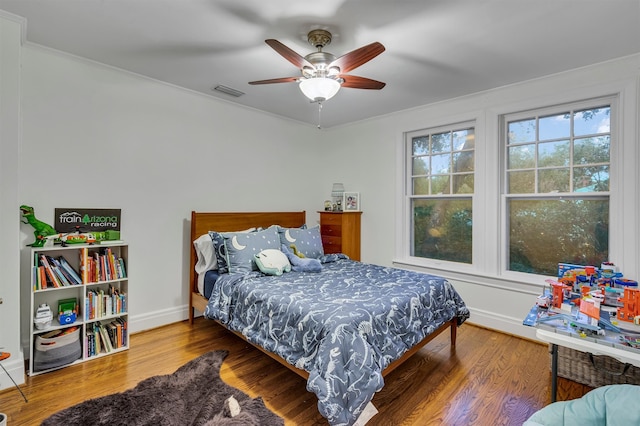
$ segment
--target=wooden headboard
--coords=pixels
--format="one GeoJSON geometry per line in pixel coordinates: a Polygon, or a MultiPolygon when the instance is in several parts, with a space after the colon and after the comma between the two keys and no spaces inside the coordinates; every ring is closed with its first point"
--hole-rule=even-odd
{"type": "Polygon", "coordinates": [[[225,232],[233,232],[255,227],[268,227],[275,224],[285,227],[299,227],[306,223],[306,211],[290,212],[199,212],[192,211],[191,217],[190,252],[189,307],[189,322],[193,324],[194,308],[203,311],[207,301],[198,291],[197,278],[195,271],[195,266],[197,259],[193,243],[197,238],[210,231],[225,232]]]}

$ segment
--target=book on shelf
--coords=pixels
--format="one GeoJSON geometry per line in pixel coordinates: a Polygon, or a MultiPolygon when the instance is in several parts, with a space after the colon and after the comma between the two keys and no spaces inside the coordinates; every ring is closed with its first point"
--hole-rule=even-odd
{"type": "Polygon", "coordinates": [[[66,286],[72,285],[74,284],[73,279],[69,273],[63,268],[61,264],[58,260],[54,258],[50,258],[50,263],[52,263],[53,264],[62,284],[66,286]]]}
{"type": "Polygon", "coordinates": [[[89,248],[84,247],[80,249],[80,264],[81,278],[83,283],[91,283],[105,281],[109,281],[126,278],[126,271],[124,259],[116,255],[110,247],[102,247],[89,251],[89,248]]]}
{"type": "Polygon", "coordinates": [[[47,279],[45,270],[43,266],[39,265],[34,265],[32,269],[33,273],[33,278],[32,276],[33,284],[33,289],[34,291],[46,289],[47,287],[47,279]]]}
{"type": "Polygon", "coordinates": [[[96,355],[100,353],[102,348],[101,349],[101,344],[100,340],[99,333],[96,332],[95,328],[93,328],[94,344],[94,351],[93,355],[96,355]]]}
{"type": "Polygon", "coordinates": [[[95,356],[101,353],[108,353],[119,347],[113,339],[111,335],[111,329],[110,324],[104,324],[97,322],[87,328],[85,343],[86,347],[86,356],[89,357],[95,356]]]}
{"type": "Polygon", "coordinates": [[[127,305],[126,301],[127,295],[119,290],[117,287],[111,286],[106,292],[102,289],[95,289],[87,291],[85,302],[85,319],[92,320],[121,314],[126,312],[127,305]]]}
{"type": "Polygon", "coordinates": [[[75,284],[82,284],[82,280],[79,274],[69,263],[63,256],[59,256],[57,259],[58,261],[61,265],[65,272],[67,272],[70,277],[72,282],[75,284]]]}
{"type": "Polygon", "coordinates": [[[113,321],[106,324],[106,326],[107,332],[111,341],[113,348],[117,348],[121,347],[118,342],[117,338],[117,334],[115,322],[113,321]]]}
{"type": "Polygon", "coordinates": [[[80,272],[82,283],[89,283],[89,265],[88,248],[82,247],[79,252],[80,260],[79,262],[80,266],[80,272]]]}
{"type": "Polygon", "coordinates": [[[95,329],[97,329],[97,331],[100,337],[101,343],[101,345],[106,353],[111,352],[113,349],[112,345],[105,328],[99,321],[95,325],[95,329]]]}
{"type": "Polygon", "coordinates": [[[118,276],[115,269],[115,257],[111,249],[112,248],[105,248],[104,251],[105,261],[109,278],[110,280],[117,279],[118,276]]]}
{"type": "Polygon", "coordinates": [[[58,286],[59,287],[68,286],[69,284],[66,280],[66,279],[60,270],[54,259],[50,256],[44,256],[46,259],[49,266],[57,280],[58,286]]]}
{"type": "Polygon", "coordinates": [[[40,265],[44,267],[46,273],[52,285],[52,287],[57,288],[62,286],[59,280],[53,270],[52,266],[50,265],[46,255],[41,254],[39,259],[40,265]]]}
{"type": "Polygon", "coordinates": [[[60,262],[56,259],[52,257],[48,257],[48,260],[58,277],[62,286],[67,286],[74,285],[74,281],[70,274],[66,271],[65,271],[60,262]]]}
{"type": "Polygon", "coordinates": [[[116,340],[118,347],[120,347],[124,345],[124,333],[123,331],[124,325],[120,318],[119,318],[114,321],[114,324],[116,328],[116,340]]]}
{"type": "Polygon", "coordinates": [[[40,265],[39,267],[38,265],[38,274],[40,286],[38,287],[41,289],[46,289],[50,286],[52,286],[52,283],[50,283],[49,279],[45,270],[44,266],[40,265]]]}
{"type": "Polygon", "coordinates": [[[95,355],[95,337],[92,331],[87,330],[86,336],[87,340],[87,357],[89,357],[95,355]]]}

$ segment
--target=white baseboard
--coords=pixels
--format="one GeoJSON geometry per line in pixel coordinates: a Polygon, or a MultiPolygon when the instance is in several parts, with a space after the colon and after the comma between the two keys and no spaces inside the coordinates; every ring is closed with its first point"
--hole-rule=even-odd
{"type": "Polygon", "coordinates": [[[174,307],[162,310],[147,313],[139,315],[133,315],[129,317],[129,332],[133,333],[155,328],[188,319],[188,305],[181,305],[183,306],[174,307]]]}
{"type": "MultiPolygon", "coordinates": [[[[2,365],[19,386],[25,383],[25,375],[24,364],[22,354],[14,357],[14,353],[12,356],[6,360],[2,361],[2,365]]],[[[0,368],[0,390],[11,388],[14,388],[14,384],[4,371],[0,368]]]]}
{"type": "Polygon", "coordinates": [[[523,325],[523,318],[515,318],[477,309],[470,308],[471,315],[467,322],[476,325],[509,334],[533,340],[536,340],[535,334],[536,328],[523,325]]]}

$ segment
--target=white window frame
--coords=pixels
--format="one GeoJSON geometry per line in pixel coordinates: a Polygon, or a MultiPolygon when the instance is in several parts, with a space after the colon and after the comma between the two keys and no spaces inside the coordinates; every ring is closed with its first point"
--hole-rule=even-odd
{"type": "Polygon", "coordinates": [[[567,105],[583,100],[612,97],[617,116],[611,117],[612,135],[610,182],[610,203],[609,258],[622,268],[625,275],[632,278],[640,276],[640,239],[636,238],[640,230],[640,223],[636,223],[637,213],[640,209],[640,140],[639,99],[640,75],[627,73],[602,84],[581,84],[574,81],[564,85],[567,89],[540,90],[532,83],[516,94],[510,89],[500,90],[481,96],[472,96],[461,101],[426,106],[403,124],[404,129],[398,127],[396,135],[396,220],[393,264],[397,266],[440,275],[458,282],[472,282],[488,288],[494,287],[519,293],[535,294],[547,284],[543,280],[550,277],[506,270],[505,266],[508,254],[505,249],[507,240],[502,189],[504,157],[500,142],[500,116],[516,112],[535,110],[556,105],[567,105]],[[410,257],[410,208],[406,195],[406,134],[417,129],[426,129],[463,121],[475,121],[476,143],[475,191],[473,204],[474,242],[472,266],[410,257]]]}
{"type": "MultiPolygon", "coordinates": [[[[500,244],[500,271],[503,276],[510,279],[532,282],[541,282],[549,276],[546,276],[509,270],[509,222],[508,199],[529,198],[546,199],[551,195],[555,198],[556,194],[533,193],[529,194],[508,194],[507,167],[507,136],[506,131],[507,121],[513,121],[529,117],[533,115],[544,116],[562,112],[570,109],[575,110],[592,108],[604,105],[610,106],[610,134],[611,138],[610,155],[609,191],[593,193],[581,197],[588,198],[607,196],[609,200],[609,258],[614,260],[616,251],[612,243],[616,234],[612,225],[616,219],[616,194],[621,193],[618,184],[620,175],[618,155],[620,119],[618,97],[613,94],[584,100],[579,100],[546,106],[538,106],[521,112],[503,113],[498,116],[498,120],[501,156],[500,161],[501,188],[500,193],[501,230],[502,238],[500,244]]],[[[571,198],[577,198],[580,196],[569,192],[567,196],[571,198]]]]}
{"type": "MultiPolygon", "coordinates": [[[[414,236],[412,230],[412,210],[411,205],[412,199],[440,199],[444,198],[461,199],[471,198],[472,212],[475,212],[477,179],[477,149],[478,139],[477,120],[473,118],[468,120],[455,121],[450,124],[442,124],[426,127],[422,129],[404,133],[403,138],[403,196],[404,200],[403,207],[403,225],[406,244],[404,244],[403,250],[407,259],[413,264],[436,269],[446,269],[469,270],[473,269],[476,256],[476,249],[472,245],[472,263],[465,263],[436,259],[411,256],[411,247],[414,242],[414,236]],[[469,194],[450,194],[412,195],[412,142],[413,138],[428,135],[449,131],[453,131],[474,128],[474,167],[473,171],[474,179],[474,192],[469,194]]],[[[474,224],[472,231],[473,239],[475,242],[475,215],[473,215],[474,224]]]]}

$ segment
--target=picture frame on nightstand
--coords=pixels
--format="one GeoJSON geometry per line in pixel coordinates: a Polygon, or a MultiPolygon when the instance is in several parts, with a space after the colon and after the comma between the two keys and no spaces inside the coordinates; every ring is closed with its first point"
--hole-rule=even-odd
{"type": "Polygon", "coordinates": [[[344,192],[343,197],[342,207],[344,212],[355,211],[361,211],[360,198],[360,192],[344,192]]]}

